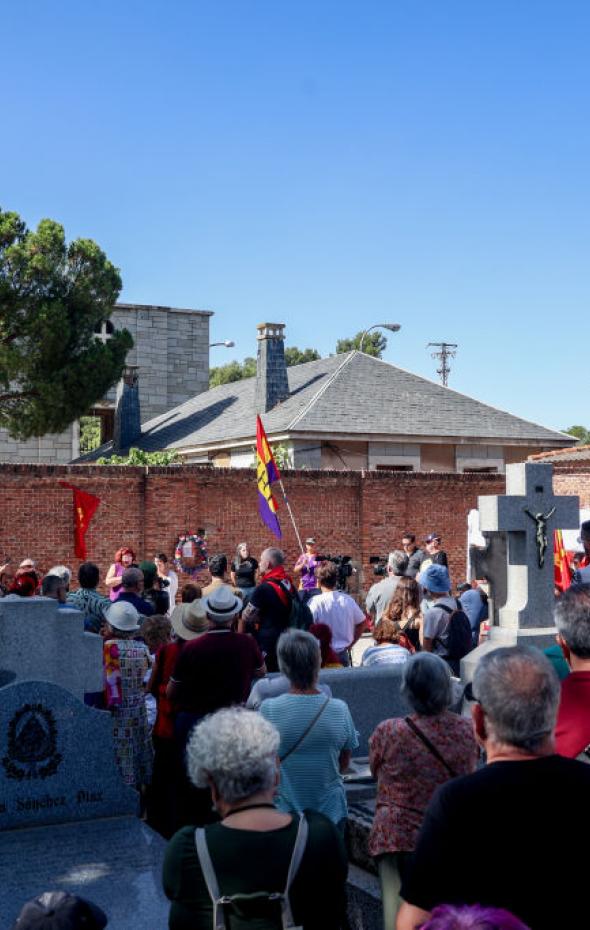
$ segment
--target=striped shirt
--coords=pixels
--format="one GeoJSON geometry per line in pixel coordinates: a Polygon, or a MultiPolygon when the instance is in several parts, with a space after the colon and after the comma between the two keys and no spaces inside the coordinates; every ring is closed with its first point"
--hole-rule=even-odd
{"type": "Polygon", "coordinates": [[[403,647],[397,644],[387,644],[383,645],[376,645],[368,648],[364,653],[362,659],[362,666],[368,667],[373,666],[400,664],[406,663],[410,656],[409,651],[403,647]]]}
{"type": "MultiPolygon", "coordinates": [[[[336,823],[347,816],[347,807],[342,778],[339,771],[339,758],[341,750],[354,750],[358,745],[358,737],[347,704],[342,700],[332,698],[320,717],[297,748],[281,765],[281,776],[277,804],[279,810],[300,812],[307,809],[319,811],[336,823]]],[[[277,728],[281,736],[279,756],[283,757],[306,729],[326,700],[325,694],[309,695],[286,694],[262,702],[259,712],[277,728]]]]}

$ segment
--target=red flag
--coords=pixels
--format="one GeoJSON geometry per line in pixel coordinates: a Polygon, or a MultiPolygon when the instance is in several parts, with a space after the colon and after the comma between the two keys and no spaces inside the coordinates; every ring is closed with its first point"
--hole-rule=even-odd
{"type": "Polygon", "coordinates": [[[570,587],[572,579],[572,572],[563,541],[563,535],[561,530],[554,530],[554,559],[555,587],[562,593],[570,587]]]}
{"type": "Polygon", "coordinates": [[[64,482],[59,482],[60,485],[73,491],[74,519],[74,551],[77,558],[86,559],[87,552],[86,551],[85,536],[91,521],[101,501],[98,497],[83,491],[76,487],[64,482]]]}

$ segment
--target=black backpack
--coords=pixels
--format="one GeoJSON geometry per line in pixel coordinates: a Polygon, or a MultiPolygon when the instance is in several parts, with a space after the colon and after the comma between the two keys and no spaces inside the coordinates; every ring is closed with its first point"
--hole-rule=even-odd
{"type": "Polygon", "coordinates": [[[290,611],[287,623],[286,628],[294,628],[308,631],[310,626],[314,622],[312,614],[308,605],[302,601],[297,591],[293,589],[292,584],[285,585],[282,580],[278,582],[270,580],[268,582],[276,592],[279,587],[290,599],[290,611]]]}
{"type": "Polygon", "coordinates": [[[447,641],[447,650],[449,659],[457,661],[461,659],[471,651],[473,647],[472,630],[467,616],[461,606],[457,599],[455,609],[440,603],[435,605],[450,615],[447,631],[448,636],[447,641]]]}

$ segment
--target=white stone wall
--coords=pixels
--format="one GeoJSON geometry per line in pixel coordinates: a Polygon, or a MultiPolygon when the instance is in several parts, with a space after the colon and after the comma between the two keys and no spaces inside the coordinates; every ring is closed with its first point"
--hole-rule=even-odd
{"type": "Polygon", "coordinates": [[[369,469],[374,469],[379,465],[402,466],[409,466],[415,471],[420,471],[420,446],[416,444],[400,443],[368,442],[368,465],[369,469]]]}
{"type": "Polygon", "coordinates": [[[67,430],[60,434],[50,434],[43,437],[23,441],[13,440],[5,429],[0,429],[0,462],[55,464],[67,464],[79,455],[79,434],[78,423],[71,425],[67,430]]]}
{"type": "MultiPolygon", "coordinates": [[[[165,412],[207,389],[209,380],[209,314],[204,312],[154,306],[121,304],[116,307],[110,318],[116,328],[128,328],[134,341],[134,347],[126,358],[129,364],[139,366],[141,421],[145,422],[153,417],[165,412]]],[[[114,388],[107,394],[107,400],[114,404],[115,392],[114,388]]]]}
{"type": "Polygon", "coordinates": [[[476,445],[466,444],[464,445],[458,445],[456,449],[456,468],[457,472],[462,472],[467,468],[495,468],[498,473],[504,473],[505,469],[505,463],[503,447],[492,445],[476,445]]]}

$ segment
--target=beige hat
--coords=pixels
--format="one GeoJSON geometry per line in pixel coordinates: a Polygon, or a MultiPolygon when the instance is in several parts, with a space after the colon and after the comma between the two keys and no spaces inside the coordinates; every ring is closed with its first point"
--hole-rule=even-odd
{"type": "Polygon", "coordinates": [[[197,599],[189,603],[183,603],[176,606],[171,615],[171,621],[172,627],[177,636],[184,640],[192,640],[197,638],[208,630],[208,624],[207,617],[203,603],[201,599],[197,599]]]}
{"type": "Polygon", "coordinates": [[[202,599],[204,607],[210,619],[216,622],[224,622],[230,620],[237,614],[241,612],[243,604],[241,599],[234,594],[232,589],[229,585],[223,584],[216,587],[210,592],[208,596],[202,599]]]}
{"type": "Polygon", "coordinates": [[[136,608],[130,602],[118,600],[112,603],[106,612],[106,619],[109,625],[115,629],[125,632],[133,632],[140,629],[140,616],[136,608]]]}

